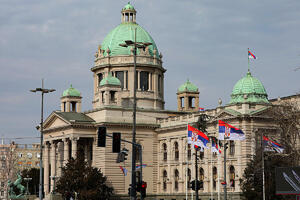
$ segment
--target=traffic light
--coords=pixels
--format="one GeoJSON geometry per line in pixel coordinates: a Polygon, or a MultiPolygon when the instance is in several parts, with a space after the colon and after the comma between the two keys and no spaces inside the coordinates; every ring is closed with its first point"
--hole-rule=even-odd
{"type": "Polygon", "coordinates": [[[98,133],[97,146],[100,147],[105,147],[106,145],[106,127],[98,127],[98,131],[97,135],[98,133]]]}
{"type": "Polygon", "coordinates": [[[198,181],[194,180],[190,182],[191,186],[191,189],[195,191],[196,191],[196,185],[195,185],[197,182],[197,190],[200,190],[200,188],[203,188],[203,181],[196,180],[198,181]]]}
{"type": "Polygon", "coordinates": [[[117,162],[118,163],[123,162],[128,159],[125,157],[128,156],[128,149],[124,148],[123,148],[121,152],[119,152],[117,159],[116,163],[117,162]]]}
{"type": "Polygon", "coordinates": [[[128,190],[128,194],[130,197],[131,189],[131,185],[130,183],[128,190]]]}
{"type": "Polygon", "coordinates": [[[140,192],[142,197],[145,198],[146,196],[147,183],[143,181],[141,185],[141,189],[140,192]]]}
{"type": "Polygon", "coordinates": [[[120,151],[121,137],[121,133],[113,133],[113,137],[112,150],[113,153],[119,153],[120,151]]]}

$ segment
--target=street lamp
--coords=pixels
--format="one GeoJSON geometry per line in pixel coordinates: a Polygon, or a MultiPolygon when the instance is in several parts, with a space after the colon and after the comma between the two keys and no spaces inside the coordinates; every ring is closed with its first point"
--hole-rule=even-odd
{"type": "Polygon", "coordinates": [[[40,132],[41,136],[40,137],[40,175],[39,192],[39,199],[42,200],[43,198],[42,192],[43,186],[42,188],[43,180],[43,166],[42,159],[43,151],[42,153],[43,145],[43,108],[44,94],[47,93],[53,92],[56,90],[54,89],[45,89],[44,86],[44,82],[42,78],[42,88],[37,88],[29,91],[36,93],[37,92],[41,92],[41,115],[40,132]]]}
{"type": "Polygon", "coordinates": [[[29,178],[28,176],[25,178],[24,179],[26,182],[26,187],[27,191],[26,189],[26,195],[27,195],[31,194],[29,192],[28,186],[28,182],[32,180],[32,178],[29,178]]]}
{"type": "MultiPolygon", "coordinates": [[[[136,166],[136,148],[134,144],[136,143],[136,90],[137,86],[136,69],[136,60],[137,50],[138,48],[141,49],[145,50],[146,47],[150,45],[152,45],[152,43],[150,43],[136,42],[136,27],[134,31],[135,32],[134,37],[134,42],[130,40],[126,40],[125,43],[126,44],[119,44],[119,46],[127,48],[128,47],[133,47],[134,63],[134,80],[133,99],[133,121],[132,140],[132,163],[131,190],[130,195],[131,199],[135,200],[136,198],[136,172],[135,174],[136,166]]],[[[140,176],[141,182],[142,180],[142,173],[140,176]]]]}

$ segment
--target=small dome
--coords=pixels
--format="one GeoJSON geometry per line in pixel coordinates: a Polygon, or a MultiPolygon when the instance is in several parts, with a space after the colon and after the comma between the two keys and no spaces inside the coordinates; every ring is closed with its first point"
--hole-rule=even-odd
{"type": "Polygon", "coordinates": [[[267,98],[268,96],[264,87],[262,83],[256,78],[251,75],[250,71],[248,71],[245,77],[244,77],[237,82],[234,87],[231,95],[231,99],[229,104],[240,103],[246,103],[244,102],[253,103],[269,103],[268,99],[267,98]]]}
{"type": "Polygon", "coordinates": [[[78,90],[72,87],[72,84],[71,84],[69,89],[65,90],[62,95],[62,97],[64,97],[69,96],[80,97],[81,94],[80,93],[78,90]]]}
{"type": "Polygon", "coordinates": [[[198,88],[188,80],[187,79],[186,83],[185,83],[178,88],[178,92],[198,92],[198,88]]]}
{"type": "Polygon", "coordinates": [[[124,6],[125,7],[121,10],[134,10],[135,11],[134,7],[129,3],[131,2],[128,2],[128,4],[124,6]]]}
{"type": "Polygon", "coordinates": [[[102,79],[100,83],[100,86],[109,85],[114,85],[121,86],[121,83],[119,79],[115,77],[112,76],[111,73],[108,73],[108,76],[102,79]]]}

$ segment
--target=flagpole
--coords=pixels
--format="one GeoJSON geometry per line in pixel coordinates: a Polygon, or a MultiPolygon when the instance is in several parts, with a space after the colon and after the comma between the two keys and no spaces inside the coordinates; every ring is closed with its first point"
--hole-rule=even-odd
{"type": "Polygon", "coordinates": [[[249,47],[248,49],[248,53],[247,51],[248,59],[248,73],[250,70],[250,66],[249,53],[249,47]]]}
{"type": "MultiPolygon", "coordinates": [[[[187,160],[188,152],[188,141],[186,144],[186,151],[187,149],[186,154],[186,190],[185,188],[186,192],[186,200],[188,200],[188,177],[187,179],[188,175],[188,158],[187,160]]],[[[188,121],[187,123],[187,127],[186,125],[187,131],[188,133],[188,121]]]]}
{"type": "Polygon", "coordinates": [[[211,199],[213,199],[213,166],[212,161],[213,153],[212,149],[212,147],[213,149],[212,144],[213,146],[212,141],[213,143],[212,139],[211,137],[211,150],[210,148],[211,154],[211,199]]]}
{"type": "Polygon", "coordinates": [[[262,173],[263,189],[263,200],[265,200],[265,182],[264,167],[264,152],[263,137],[263,132],[261,132],[261,149],[262,165],[262,173]]]}

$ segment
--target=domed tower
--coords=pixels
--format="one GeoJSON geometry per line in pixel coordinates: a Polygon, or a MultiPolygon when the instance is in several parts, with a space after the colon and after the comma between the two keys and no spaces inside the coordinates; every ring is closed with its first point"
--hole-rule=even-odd
{"type": "MultiPolygon", "coordinates": [[[[258,104],[265,105],[269,104],[268,97],[268,96],[265,89],[263,85],[257,78],[253,77],[250,71],[248,71],[245,77],[244,77],[237,82],[234,87],[231,95],[231,99],[229,103],[229,105],[233,105],[237,104],[237,105],[241,104],[245,105],[246,104],[256,105],[258,104]]],[[[245,108],[246,109],[249,107],[245,108]]]]}
{"type": "Polygon", "coordinates": [[[81,100],[82,98],[80,92],[76,89],[71,86],[73,85],[70,85],[70,88],[69,88],[63,92],[61,99],[61,112],[81,112],[81,100]]]}
{"type": "Polygon", "coordinates": [[[121,87],[121,83],[119,79],[115,77],[112,76],[110,72],[107,77],[106,77],[101,80],[99,88],[99,92],[101,93],[100,98],[101,103],[106,106],[111,105],[116,105],[121,106],[120,95],[121,87]]]}
{"type": "Polygon", "coordinates": [[[94,74],[94,91],[93,108],[99,108],[105,104],[101,100],[102,93],[100,91],[102,79],[106,77],[111,73],[112,76],[118,78],[121,84],[120,89],[120,96],[121,106],[127,108],[133,106],[134,72],[134,57],[132,47],[123,47],[119,44],[124,44],[126,40],[134,41],[135,31],[136,29],[136,41],[139,42],[152,44],[143,49],[138,49],[136,59],[137,91],[136,95],[138,108],[153,109],[159,110],[164,109],[164,74],[166,70],[162,66],[162,56],[158,51],[156,44],[148,32],[136,23],[136,11],[132,5],[129,3],[121,10],[121,24],[115,28],[104,38],[95,55],[95,65],[91,70],[94,74]]]}
{"type": "Polygon", "coordinates": [[[194,112],[199,111],[199,92],[197,87],[188,80],[178,88],[177,97],[178,107],[178,111],[189,111],[194,112]]]}

